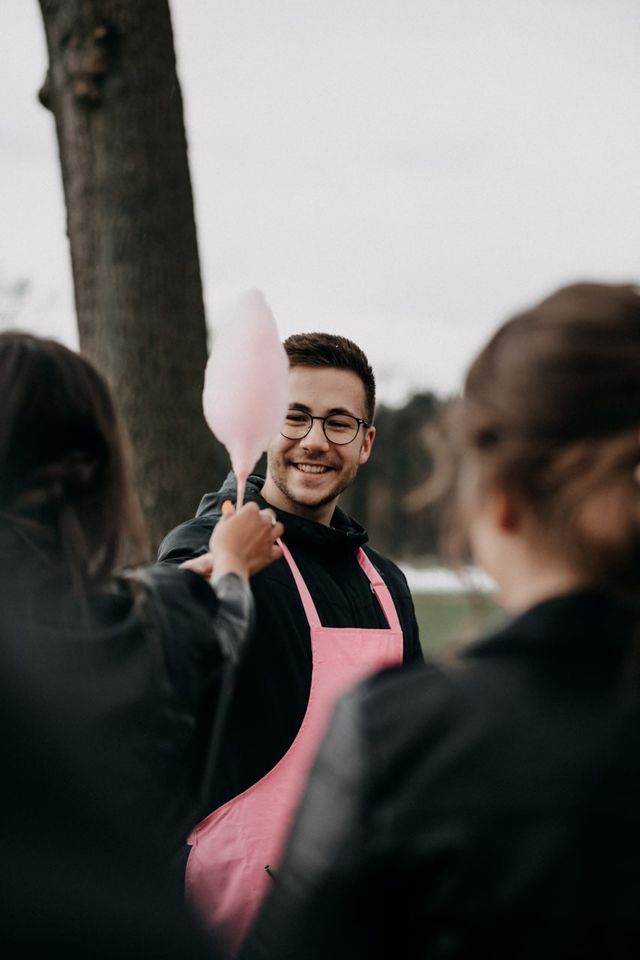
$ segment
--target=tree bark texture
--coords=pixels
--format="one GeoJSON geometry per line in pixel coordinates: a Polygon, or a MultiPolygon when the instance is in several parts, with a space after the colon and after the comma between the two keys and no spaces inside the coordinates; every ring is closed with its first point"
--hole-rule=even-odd
{"type": "Polygon", "coordinates": [[[49,54],[49,72],[39,97],[54,113],[61,163],[81,350],[104,372],[114,391],[133,443],[137,484],[153,545],[171,526],[192,515],[202,492],[216,484],[228,461],[203,422],[201,396],[206,355],[206,331],[181,94],[177,77],[168,0],[40,0],[49,54]]]}

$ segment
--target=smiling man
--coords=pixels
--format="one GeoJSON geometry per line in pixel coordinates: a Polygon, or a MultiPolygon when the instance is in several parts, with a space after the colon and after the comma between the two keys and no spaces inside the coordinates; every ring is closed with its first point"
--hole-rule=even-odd
{"type": "MultiPolygon", "coordinates": [[[[273,508],[285,528],[282,558],[251,579],[256,609],[256,632],[237,674],[211,793],[202,812],[207,817],[193,830],[186,876],[187,888],[205,920],[219,929],[231,950],[238,945],[277,868],[283,844],[312,759],[337,696],[364,675],[382,667],[421,657],[415,614],[405,577],[393,563],[368,546],[366,530],[337,507],[339,498],[371,454],[374,441],[375,378],[363,350],[344,337],[319,332],[290,336],[284,345],[289,358],[289,406],[280,432],[267,450],[267,477],[250,477],[245,498],[273,508]]],[[[159,560],[178,563],[202,553],[226,499],[235,500],[235,480],[231,474],[219,492],[204,496],[195,518],[172,531],[161,545],[159,560]]],[[[211,730],[211,717],[202,719],[203,737],[211,730]]],[[[219,691],[212,690],[212,706],[219,691]]]]}
{"type": "Polygon", "coordinates": [[[267,478],[262,488],[262,497],[272,506],[330,526],[339,495],[352,483],[359,467],[368,460],[375,436],[375,429],[371,424],[373,417],[372,397],[367,395],[367,384],[353,370],[328,367],[291,365],[289,376],[289,408],[280,436],[269,446],[267,478]]]}

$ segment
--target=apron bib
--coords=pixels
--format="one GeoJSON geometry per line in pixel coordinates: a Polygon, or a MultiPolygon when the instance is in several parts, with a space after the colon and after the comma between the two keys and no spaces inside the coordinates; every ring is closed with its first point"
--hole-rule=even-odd
{"type": "Polygon", "coordinates": [[[256,783],[215,810],[195,827],[188,839],[191,848],[186,869],[186,892],[206,924],[215,928],[230,949],[237,950],[273,880],[265,867],[277,871],[285,843],[314,758],[338,697],[361,679],[379,669],[403,662],[403,635],[392,598],[381,577],[362,549],[356,551],[355,556],[379,601],[388,623],[389,628],[332,628],[322,626],[309,591],[286,545],[279,541],[296,583],[310,628],[312,659],[312,678],[307,708],[300,728],[291,746],[274,767],[256,783]]]}

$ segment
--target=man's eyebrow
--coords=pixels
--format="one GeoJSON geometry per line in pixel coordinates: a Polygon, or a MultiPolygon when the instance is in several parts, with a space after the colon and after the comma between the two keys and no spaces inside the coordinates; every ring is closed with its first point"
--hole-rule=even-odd
{"type": "MultiPolygon", "coordinates": [[[[335,407],[328,410],[325,416],[339,415],[341,414],[350,416],[356,419],[360,419],[348,409],[343,407],[335,407]]],[[[306,413],[311,414],[311,408],[304,404],[296,402],[290,402],[287,409],[294,410],[298,410],[306,413]]]]}
{"type": "Polygon", "coordinates": [[[328,413],[329,416],[342,414],[350,416],[358,420],[357,416],[348,409],[343,407],[333,407],[328,413]]]}

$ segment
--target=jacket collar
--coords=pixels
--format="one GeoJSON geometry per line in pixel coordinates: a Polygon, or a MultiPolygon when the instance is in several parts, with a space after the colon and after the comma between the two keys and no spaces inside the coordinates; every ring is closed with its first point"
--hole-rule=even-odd
{"type": "MultiPolygon", "coordinates": [[[[289,546],[298,544],[317,553],[333,554],[354,551],[368,541],[368,534],[364,528],[338,507],[334,512],[330,527],[279,509],[272,508],[285,528],[284,538],[289,546]]],[[[198,508],[196,516],[216,520],[220,517],[222,504],[226,500],[236,501],[237,488],[234,474],[230,472],[219,491],[205,495],[198,508]]],[[[260,494],[265,478],[253,473],[246,481],[245,502],[252,501],[256,502],[263,508],[269,505],[260,494]]]]}
{"type": "Polygon", "coordinates": [[[481,640],[469,645],[464,654],[474,656],[493,655],[500,653],[535,651],[562,656],[580,651],[581,658],[604,657],[607,650],[618,653],[622,647],[627,647],[638,619],[637,613],[603,592],[594,589],[581,591],[552,598],[536,605],[481,640]]]}

